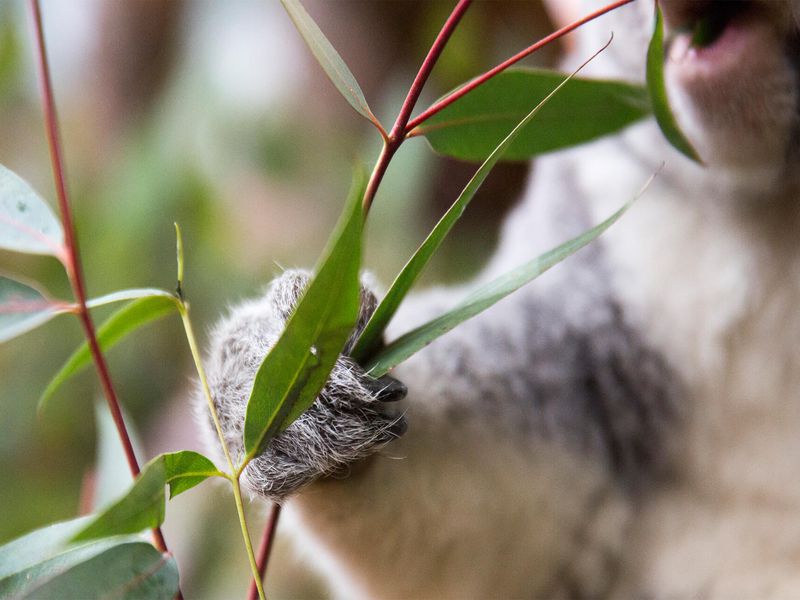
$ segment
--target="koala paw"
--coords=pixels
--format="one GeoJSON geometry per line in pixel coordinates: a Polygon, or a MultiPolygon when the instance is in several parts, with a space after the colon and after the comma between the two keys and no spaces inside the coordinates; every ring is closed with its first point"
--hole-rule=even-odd
{"type": "MultiPolygon", "coordinates": [[[[406,427],[403,416],[393,414],[391,402],[402,399],[406,393],[405,385],[390,377],[372,379],[350,358],[342,355],[337,361],[327,383],[313,405],[284,431],[275,437],[265,451],[250,462],[244,472],[244,483],[250,490],[278,502],[299,488],[321,476],[346,473],[350,465],[371,455],[387,443],[403,434],[406,427]]],[[[264,357],[277,340],[308,282],[308,273],[300,271],[288,271],[272,282],[263,298],[246,302],[235,308],[213,329],[207,367],[209,383],[223,432],[232,455],[240,458],[243,454],[242,435],[247,404],[255,375],[264,357]]],[[[374,294],[362,285],[360,314],[353,334],[345,347],[348,353],[377,305],[374,294]]],[[[217,453],[220,449],[206,408],[200,422],[206,424],[211,445],[217,453]]]]}

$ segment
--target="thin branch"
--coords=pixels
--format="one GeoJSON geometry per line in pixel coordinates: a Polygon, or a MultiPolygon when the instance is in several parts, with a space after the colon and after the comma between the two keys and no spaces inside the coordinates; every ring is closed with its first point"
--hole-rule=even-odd
{"type": "MultiPolygon", "coordinates": [[[[273,503],[270,514],[267,520],[260,544],[257,557],[258,572],[262,583],[265,576],[267,566],[274,544],[275,533],[280,515],[281,509],[281,504],[273,503]]],[[[256,600],[258,597],[258,589],[254,579],[249,587],[248,600],[256,600]]]]}
{"type": "Polygon", "coordinates": [[[586,23],[636,0],[618,0],[554,32],[501,63],[438,101],[408,123],[406,130],[409,137],[413,136],[413,130],[425,121],[490,79],[534,52],[560,38],[586,23]]]}
{"type": "MultiPolygon", "coordinates": [[[[82,324],[94,363],[132,475],[136,477],[141,472],[122,414],[118,398],[113,386],[108,367],[97,340],[95,328],[86,304],[86,294],[77,241],[67,186],[54,97],[43,29],[41,10],[38,0],[28,0],[34,23],[39,78],[42,91],[43,112],[52,168],[65,238],[66,255],[64,262],[78,307],[77,314],[82,324]]],[[[169,552],[160,528],[155,528],[153,532],[154,544],[160,552],[169,552]]]]}
{"type": "Polygon", "coordinates": [[[393,156],[405,139],[409,119],[414,107],[431,72],[455,29],[473,0],[459,0],[434,41],[417,74],[402,105],[397,118],[390,132],[384,140],[384,145],[374,168],[366,189],[363,202],[365,219],[369,211],[378,188],[393,156]]]}

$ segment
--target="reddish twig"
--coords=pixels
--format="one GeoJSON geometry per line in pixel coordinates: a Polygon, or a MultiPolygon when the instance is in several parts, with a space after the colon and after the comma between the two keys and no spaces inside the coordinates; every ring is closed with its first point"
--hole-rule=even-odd
{"type": "Polygon", "coordinates": [[[438,101],[408,123],[406,131],[411,132],[422,123],[493,77],[536,51],[569,33],[582,25],[622,6],[630,3],[635,0],[618,0],[554,32],[501,63],[438,101]]]}
{"type": "MultiPolygon", "coordinates": [[[[274,544],[275,533],[280,515],[281,509],[281,505],[275,503],[272,507],[263,532],[257,556],[257,562],[259,576],[263,582],[265,575],[267,566],[274,544]]],[[[251,581],[251,583],[248,594],[248,600],[258,600],[258,592],[255,581],[251,581]]]]}
{"type": "MultiPolygon", "coordinates": [[[[59,132],[55,103],[43,30],[42,18],[39,0],[28,0],[34,22],[39,77],[42,90],[43,111],[50,156],[64,232],[66,252],[63,260],[78,306],[77,315],[81,322],[109,408],[120,438],[131,473],[136,477],[140,470],[130,438],[123,419],[118,398],[113,386],[107,364],[99,346],[93,322],[86,304],[86,294],[77,241],[66,182],[65,170],[59,132]]],[[[168,552],[165,540],[159,528],[155,528],[153,532],[154,544],[161,552],[168,552]]]]}
{"type": "Polygon", "coordinates": [[[404,140],[410,116],[426,82],[434,66],[459,22],[471,4],[472,0],[459,0],[434,41],[417,74],[402,105],[397,118],[391,130],[385,140],[382,151],[372,173],[366,189],[363,202],[365,215],[368,213],[376,192],[393,156],[404,140]]]}

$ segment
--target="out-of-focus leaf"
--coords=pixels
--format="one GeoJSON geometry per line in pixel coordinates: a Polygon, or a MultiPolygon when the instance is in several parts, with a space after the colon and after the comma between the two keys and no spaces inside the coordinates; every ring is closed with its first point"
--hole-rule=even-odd
{"type": "Polygon", "coordinates": [[[637,195],[606,220],[576,237],[480,287],[454,308],[440,316],[403,335],[380,351],[365,367],[373,377],[379,377],[461,323],[480,313],[587,245],[616,222],[649,185],[651,179],[637,195]]]}
{"type": "Polygon", "coordinates": [[[66,310],[65,305],[48,300],[43,293],[31,286],[13,279],[0,275],[0,343],[4,342],[36,328],[66,310]]]}
{"type": "Polygon", "coordinates": [[[673,147],[692,160],[702,164],[702,161],[695,149],[682,132],[673,114],[669,104],[664,76],[664,52],[663,39],[664,35],[663,20],[660,8],[656,3],[654,31],[648,48],[647,59],[647,88],[650,95],[654,116],[663,134],[673,147]]]}
{"type": "Polygon", "coordinates": [[[63,231],[59,221],[48,204],[24,180],[0,164],[0,248],[27,253],[52,255],[60,258],[64,253],[63,231]]]}
{"type": "Polygon", "coordinates": [[[198,453],[190,451],[182,451],[157,456],[146,465],[125,495],[94,518],[72,538],[73,542],[125,534],[136,533],[144,529],[157,527],[163,522],[165,510],[165,485],[170,485],[170,498],[195,486],[207,478],[214,476],[223,476],[209,459],[198,453]]]}
{"type": "MultiPolygon", "coordinates": [[[[108,350],[129,334],[146,324],[177,310],[176,300],[172,295],[160,290],[129,290],[106,296],[102,303],[121,300],[127,297],[137,298],[111,315],[97,330],[97,339],[103,351],[108,350]],[[143,297],[135,295],[126,295],[132,292],[149,293],[143,297]],[[148,295],[156,291],[159,295],[148,295]]],[[[44,410],[48,402],[61,385],[91,362],[91,354],[88,343],[84,342],[70,357],[50,382],[40,398],[38,411],[44,410]]]]}
{"type": "MultiPolygon", "coordinates": [[[[134,478],[129,469],[126,455],[115,424],[107,403],[100,398],[95,403],[96,455],[94,474],[93,491],[91,502],[91,512],[95,512],[108,505],[121,496],[132,485],[134,478]]],[[[136,455],[140,456],[142,445],[138,433],[132,419],[128,418],[124,406],[120,406],[128,434],[136,455]]]]}
{"type": "Polygon", "coordinates": [[[404,267],[371,317],[352,353],[352,357],[359,363],[363,362],[377,349],[384,331],[410,289],[454,225],[459,219],[469,203],[496,164],[533,119],[545,106],[552,97],[560,91],[576,73],[572,73],[561,80],[514,128],[491,153],[472,178],[458,197],[404,267]]]}
{"type": "Polygon", "coordinates": [[[0,546],[0,581],[13,574],[26,570],[45,558],[50,558],[65,548],[72,537],[89,522],[89,517],[83,517],[72,520],[49,525],[31,532],[0,546]]]}
{"type": "Polygon", "coordinates": [[[353,328],[358,315],[360,290],[359,276],[363,216],[362,201],[366,185],[366,176],[357,169],[346,206],[313,277],[281,336],[263,361],[257,373],[247,408],[244,431],[244,444],[248,459],[260,453],[273,436],[288,425],[312,404],[327,379],[353,328]]]}
{"type": "Polygon", "coordinates": [[[110,293],[97,298],[87,300],[87,307],[91,309],[101,306],[127,300],[134,300],[142,298],[158,297],[172,299],[173,303],[177,301],[174,294],[158,288],[133,288],[110,293]]]}
{"type": "Polygon", "coordinates": [[[123,541],[118,539],[100,541],[80,546],[33,565],[24,571],[18,572],[0,581],[0,597],[22,599],[83,598],[169,600],[177,595],[179,579],[176,563],[172,557],[160,554],[151,544],[137,541],[123,541]]]}
{"type": "MultiPolygon", "coordinates": [[[[501,73],[453,103],[415,129],[414,134],[423,134],[436,152],[461,159],[481,161],[490,155],[512,127],[526,115],[531,107],[540,102],[565,78],[565,74],[546,70],[517,68],[501,73]]],[[[623,82],[574,78],[560,93],[556,100],[547,104],[523,130],[504,154],[503,160],[525,160],[535,155],[583,143],[617,131],[651,113],[646,91],[643,87],[623,82]]]]}
{"type": "Polygon", "coordinates": [[[379,122],[372,112],[357,81],[341,57],[316,24],[298,0],[281,0],[282,4],[317,60],[335,86],[356,111],[381,129],[379,122]]]}

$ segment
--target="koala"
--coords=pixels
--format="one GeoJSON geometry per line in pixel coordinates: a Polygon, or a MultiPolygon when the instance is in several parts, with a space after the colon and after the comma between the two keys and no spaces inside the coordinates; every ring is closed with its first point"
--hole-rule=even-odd
{"type": "MultiPolygon", "coordinates": [[[[800,222],[800,3],[796,0],[661,0],[667,39],[666,80],[676,118],[706,164],[696,165],[671,148],[651,120],[617,135],[537,159],[524,197],[506,220],[496,254],[476,280],[458,288],[437,288],[409,297],[387,332],[390,339],[446,310],[473,288],[607,217],[665,162],[664,170],[624,218],[597,241],[523,289],[429,345],[382,380],[373,380],[344,353],[315,404],[248,466],[243,482],[253,493],[285,504],[286,528],[328,579],[334,596],[348,598],[697,598],[800,598],[800,434],[800,260],[796,246],[800,222]],[[692,29],[712,24],[703,44],[692,41],[692,29]]],[[[208,358],[209,379],[228,443],[239,454],[245,407],[257,366],[280,333],[309,277],[305,271],[287,271],[269,285],[264,296],[233,308],[212,332],[208,358]]],[[[646,49],[652,27],[653,3],[640,0],[580,29],[565,67],[578,63],[615,33],[614,44],[589,67],[591,75],[643,81],[646,49]]],[[[377,285],[365,280],[356,337],[375,305],[377,285]]],[[[584,0],[581,13],[601,6],[599,0],[584,0]]]]}

